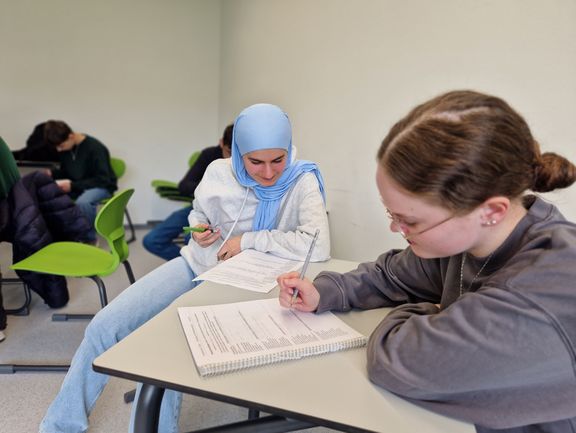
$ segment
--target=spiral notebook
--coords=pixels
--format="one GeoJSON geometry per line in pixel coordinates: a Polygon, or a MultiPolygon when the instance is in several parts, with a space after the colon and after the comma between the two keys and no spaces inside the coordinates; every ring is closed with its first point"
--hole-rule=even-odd
{"type": "Polygon", "coordinates": [[[281,307],[277,298],[267,299],[227,304],[178,308],[178,314],[197,368],[201,376],[215,375],[252,367],[286,361],[364,346],[367,341],[367,337],[357,332],[329,311],[321,314],[304,313],[281,307]]]}

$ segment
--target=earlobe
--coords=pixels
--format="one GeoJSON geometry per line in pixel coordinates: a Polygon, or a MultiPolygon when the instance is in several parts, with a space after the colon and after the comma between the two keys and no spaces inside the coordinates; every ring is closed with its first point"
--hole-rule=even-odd
{"type": "Polygon", "coordinates": [[[488,227],[496,225],[505,218],[510,208],[510,200],[506,197],[502,197],[493,197],[487,200],[482,206],[481,221],[482,226],[488,227]]]}

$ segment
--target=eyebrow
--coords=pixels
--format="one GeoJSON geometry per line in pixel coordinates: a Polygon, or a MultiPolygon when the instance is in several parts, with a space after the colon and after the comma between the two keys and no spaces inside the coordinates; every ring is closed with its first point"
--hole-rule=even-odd
{"type": "MultiPolygon", "coordinates": [[[[278,162],[285,158],[286,155],[282,155],[278,157],[270,161],[273,162],[278,162]]],[[[255,158],[248,156],[248,159],[253,162],[265,162],[265,161],[255,158]]]]}
{"type": "Polygon", "coordinates": [[[418,218],[414,216],[406,215],[398,213],[391,212],[389,209],[387,209],[388,211],[393,217],[401,219],[405,221],[407,220],[411,222],[410,223],[414,222],[415,223],[419,222],[419,218],[418,218]]]}

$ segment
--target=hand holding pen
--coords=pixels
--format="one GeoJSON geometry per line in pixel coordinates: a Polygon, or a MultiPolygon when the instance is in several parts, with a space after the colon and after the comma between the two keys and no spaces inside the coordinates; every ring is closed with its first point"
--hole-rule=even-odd
{"type": "Polygon", "coordinates": [[[277,279],[280,288],[279,301],[281,306],[305,312],[312,312],[316,310],[319,304],[320,298],[319,292],[308,278],[301,279],[298,272],[292,272],[280,275],[277,279]],[[295,290],[298,290],[296,299],[293,302],[293,295],[295,290]]]}
{"type": "Polygon", "coordinates": [[[280,301],[281,305],[290,307],[304,311],[314,311],[319,303],[319,295],[316,289],[308,280],[304,280],[305,275],[320,231],[317,228],[301,271],[298,277],[295,272],[281,275],[277,280],[280,287],[280,301]]]}
{"type": "Polygon", "coordinates": [[[185,232],[189,232],[196,243],[198,243],[201,247],[205,248],[213,244],[216,240],[220,238],[220,229],[211,227],[207,224],[199,224],[193,227],[185,227],[183,228],[185,232]]]}

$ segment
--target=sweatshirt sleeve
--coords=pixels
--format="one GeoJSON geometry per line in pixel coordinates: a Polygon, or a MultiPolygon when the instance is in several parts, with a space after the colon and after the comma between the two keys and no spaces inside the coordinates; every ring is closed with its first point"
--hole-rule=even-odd
{"type": "Polygon", "coordinates": [[[367,366],[370,379],[378,385],[430,410],[490,428],[507,428],[567,418],[573,411],[575,380],[571,352],[566,335],[559,326],[539,307],[518,293],[496,288],[483,288],[477,292],[467,294],[441,312],[434,303],[405,304],[394,309],[379,325],[370,337],[367,354],[367,366]],[[547,405],[545,420],[540,409],[543,402],[547,405]]]}
{"type": "Polygon", "coordinates": [[[262,252],[271,253],[277,256],[291,260],[298,260],[303,261],[307,254],[316,230],[319,229],[319,235],[311,258],[313,262],[329,260],[330,256],[330,240],[328,220],[326,209],[315,175],[311,173],[306,173],[301,178],[297,185],[287,196],[282,215],[281,222],[276,230],[264,230],[253,232],[247,232],[242,235],[241,246],[242,250],[251,248],[262,252]]]}
{"type": "Polygon", "coordinates": [[[188,171],[182,180],[178,183],[178,189],[181,194],[192,198],[194,197],[194,193],[202,178],[209,164],[216,159],[222,157],[221,152],[219,152],[214,148],[207,148],[202,151],[197,160],[188,171]]]}
{"type": "Polygon", "coordinates": [[[418,258],[408,248],[404,250],[392,250],[383,254],[374,262],[362,263],[356,270],[342,274],[334,272],[322,272],[314,279],[314,285],[320,293],[320,303],[317,310],[318,313],[330,310],[347,311],[353,308],[366,309],[395,306],[409,302],[428,302],[439,303],[442,294],[441,265],[440,260],[422,260],[418,258]]]}

